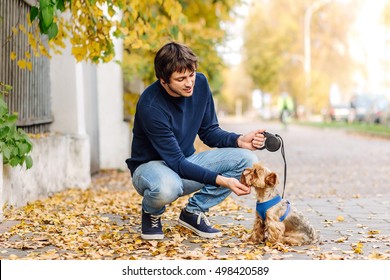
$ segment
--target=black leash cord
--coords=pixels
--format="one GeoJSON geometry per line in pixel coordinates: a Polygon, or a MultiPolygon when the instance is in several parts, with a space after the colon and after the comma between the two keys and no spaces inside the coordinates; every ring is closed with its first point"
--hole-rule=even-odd
{"type": "Polygon", "coordinates": [[[281,136],[277,134],[274,135],[277,136],[281,141],[281,152],[284,162],[284,183],[282,195],[282,198],[284,198],[285,189],[286,185],[287,168],[287,165],[285,155],[284,144],[283,140],[281,136]]]}

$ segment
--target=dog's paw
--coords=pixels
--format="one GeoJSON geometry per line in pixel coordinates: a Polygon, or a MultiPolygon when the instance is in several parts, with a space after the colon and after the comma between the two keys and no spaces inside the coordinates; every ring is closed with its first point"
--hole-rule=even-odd
{"type": "Polygon", "coordinates": [[[265,242],[265,238],[264,235],[258,234],[253,232],[247,239],[247,243],[248,242],[255,244],[260,244],[265,242]]]}

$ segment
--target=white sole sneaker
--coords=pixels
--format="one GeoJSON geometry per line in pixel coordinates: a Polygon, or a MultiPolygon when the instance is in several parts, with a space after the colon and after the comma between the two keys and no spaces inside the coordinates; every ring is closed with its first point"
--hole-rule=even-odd
{"type": "Polygon", "coordinates": [[[164,234],[142,234],[141,232],[141,238],[145,240],[160,240],[164,238],[164,234]]]}
{"type": "Polygon", "coordinates": [[[211,238],[220,237],[222,236],[222,232],[209,233],[200,231],[187,223],[179,219],[178,222],[179,224],[195,233],[196,234],[202,237],[207,238],[211,238]]]}

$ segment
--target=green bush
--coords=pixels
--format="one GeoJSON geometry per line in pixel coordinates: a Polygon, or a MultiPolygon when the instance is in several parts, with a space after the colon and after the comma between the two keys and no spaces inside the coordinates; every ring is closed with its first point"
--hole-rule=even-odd
{"type": "Polygon", "coordinates": [[[27,134],[21,129],[16,127],[16,124],[18,117],[16,113],[10,114],[7,105],[4,100],[4,95],[9,93],[12,87],[0,82],[0,152],[3,157],[3,163],[8,164],[14,167],[18,165],[23,166],[24,162],[27,169],[31,168],[33,164],[32,158],[29,154],[32,149],[32,144],[27,134]]]}

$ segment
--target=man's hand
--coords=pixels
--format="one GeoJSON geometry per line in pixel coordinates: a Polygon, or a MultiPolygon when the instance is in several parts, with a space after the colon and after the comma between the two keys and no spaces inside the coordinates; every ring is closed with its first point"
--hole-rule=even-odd
{"type": "Polygon", "coordinates": [[[250,194],[251,190],[251,188],[240,183],[237,179],[233,178],[229,178],[218,175],[216,181],[217,184],[228,188],[232,191],[237,195],[239,196],[246,195],[250,194]]]}
{"type": "Polygon", "coordinates": [[[265,138],[263,134],[262,133],[266,130],[262,129],[252,131],[247,134],[243,135],[240,136],[237,140],[238,147],[243,148],[245,148],[253,151],[258,149],[262,147],[264,144],[265,138]]]}

